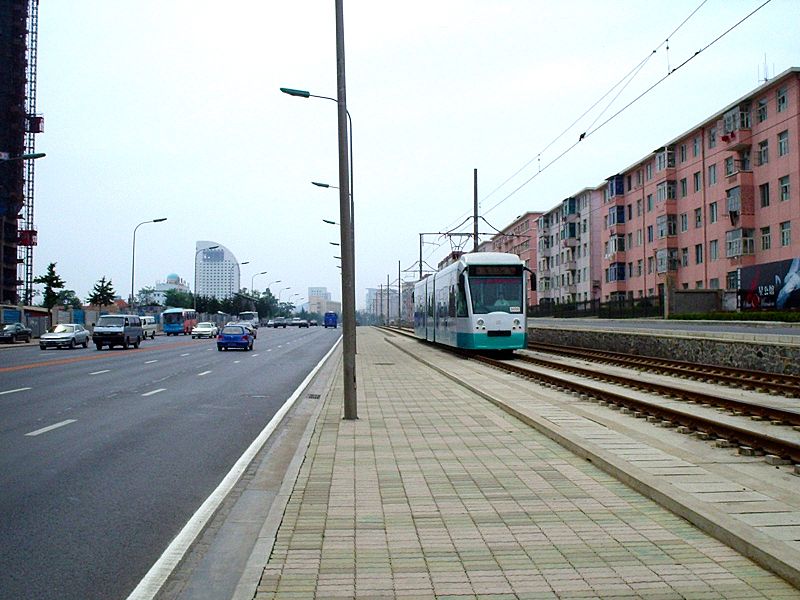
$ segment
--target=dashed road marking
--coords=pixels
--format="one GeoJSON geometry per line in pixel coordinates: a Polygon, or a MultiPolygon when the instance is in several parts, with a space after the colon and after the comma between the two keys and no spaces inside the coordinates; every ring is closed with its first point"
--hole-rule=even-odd
{"type": "Polygon", "coordinates": [[[93,372],[90,372],[89,375],[97,375],[106,373],[110,372],[110,369],[106,369],[104,370],[97,371],[93,372]]]}
{"type": "Polygon", "coordinates": [[[183,357],[188,356],[191,354],[189,353],[184,353],[179,356],[183,357]]]}
{"type": "Polygon", "coordinates": [[[159,361],[156,359],[154,360],[145,361],[144,365],[145,364],[149,364],[154,363],[159,361]]]}
{"type": "Polygon", "coordinates": [[[27,387],[23,387],[25,388],[20,388],[9,390],[5,390],[7,391],[0,392],[0,396],[1,395],[9,394],[29,390],[33,388],[27,387]]]}
{"type": "Polygon", "coordinates": [[[140,396],[145,397],[150,396],[161,392],[166,391],[166,388],[158,388],[158,389],[150,391],[150,392],[144,393],[140,396]]]}
{"type": "Polygon", "coordinates": [[[259,353],[254,353],[256,354],[252,354],[251,357],[252,358],[258,357],[259,355],[259,353]]]}
{"type": "Polygon", "coordinates": [[[207,370],[207,371],[202,372],[198,374],[198,378],[200,376],[203,376],[211,373],[212,372],[211,370],[207,370]]]}
{"type": "Polygon", "coordinates": [[[77,421],[74,419],[69,419],[40,429],[25,434],[25,436],[31,436],[29,437],[37,436],[42,434],[53,430],[70,424],[77,421]]]}

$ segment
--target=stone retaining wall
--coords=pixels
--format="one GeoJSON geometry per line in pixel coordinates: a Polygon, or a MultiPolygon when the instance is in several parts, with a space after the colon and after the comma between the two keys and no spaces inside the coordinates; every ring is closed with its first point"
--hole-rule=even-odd
{"type": "Polygon", "coordinates": [[[781,345],[769,342],[746,342],[699,337],[602,331],[569,330],[553,328],[534,328],[528,330],[529,342],[534,345],[538,341],[542,343],[600,349],[636,355],[659,357],[692,362],[796,375],[800,375],[800,346],[781,345]]]}

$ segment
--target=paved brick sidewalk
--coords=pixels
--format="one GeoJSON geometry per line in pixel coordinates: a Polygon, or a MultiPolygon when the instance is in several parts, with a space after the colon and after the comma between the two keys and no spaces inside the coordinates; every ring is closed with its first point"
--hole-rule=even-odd
{"type": "Polygon", "coordinates": [[[691,598],[800,598],[796,589],[493,406],[417,362],[384,341],[378,330],[359,328],[359,421],[341,421],[342,393],[340,380],[323,410],[257,591],[258,600],[293,598],[691,598]]]}

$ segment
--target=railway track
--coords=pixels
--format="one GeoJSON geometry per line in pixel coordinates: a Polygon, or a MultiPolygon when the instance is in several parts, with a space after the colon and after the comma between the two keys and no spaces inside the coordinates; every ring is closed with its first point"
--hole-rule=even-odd
{"type": "Polygon", "coordinates": [[[800,377],[796,376],[735,368],[642,356],[638,356],[609,351],[583,348],[567,347],[538,343],[529,345],[529,349],[549,353],[578,358],[595,362],[618,365],[653,373],[658,373],[678,377],[788,397],[800,397],[800,377]]]}
{"type": "MultiPolygon", "coordinates": [[[[744,401],[661,383],[646,382],[635,378],[604,373],[583,367],[554,362],[518,353],[513,360],[500,360],[487,356],[441,347],[464,357],[551,387],[576,394],[585,399],[592,399],[633,415],[667,427],[678,427],[684,433],[695,433],[705,439],[713,439],[721,446],[738,446],[741,454],[764,453],[775,457],[777,461],[785,460],[800,464],[800,443],[794,431],[779,427],[773,435],[748,426],[749,418],[774,424],[800,428],[800,412],[762,404],[744,401]],[[681,400],[687,403],[685,408],[670,407],[661,402],[639,398],[625,391],[633,389],[648,395],[681,400]],[[720,409],[742,419],[733,424],[715,415],[704,415],[702,411],[690,410],[693,405],[720,409]],[[615,385],[617,389],[609,388],[607,384],[615,385]],[[544,372],[543,368],[556,373],[544,372]]],[[[389,329],[393,332],[410,336],[405,330],[389,329]]]]}

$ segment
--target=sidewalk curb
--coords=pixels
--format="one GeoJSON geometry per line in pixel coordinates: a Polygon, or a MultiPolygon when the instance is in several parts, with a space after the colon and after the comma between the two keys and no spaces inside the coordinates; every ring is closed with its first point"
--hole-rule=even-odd
{"type": "Polygon", "coordinates": [[[403,347],[394,340],[384,338],[389,344],[456,383],[488,401],[528,425],[578,456],[587,460],[611,476],[697,527],[701,530],[752,560],[757,564],[781,577],[796,587],[800,587],[800,559],[797,552],[767,536],[719,511],[713,511],[687,498],[681,498],[681,492],[670,484],[662,482],[638,468],[615,457],[593,444],[535,415],[525,413],[458,378],[435,364],[403,347]]]}

